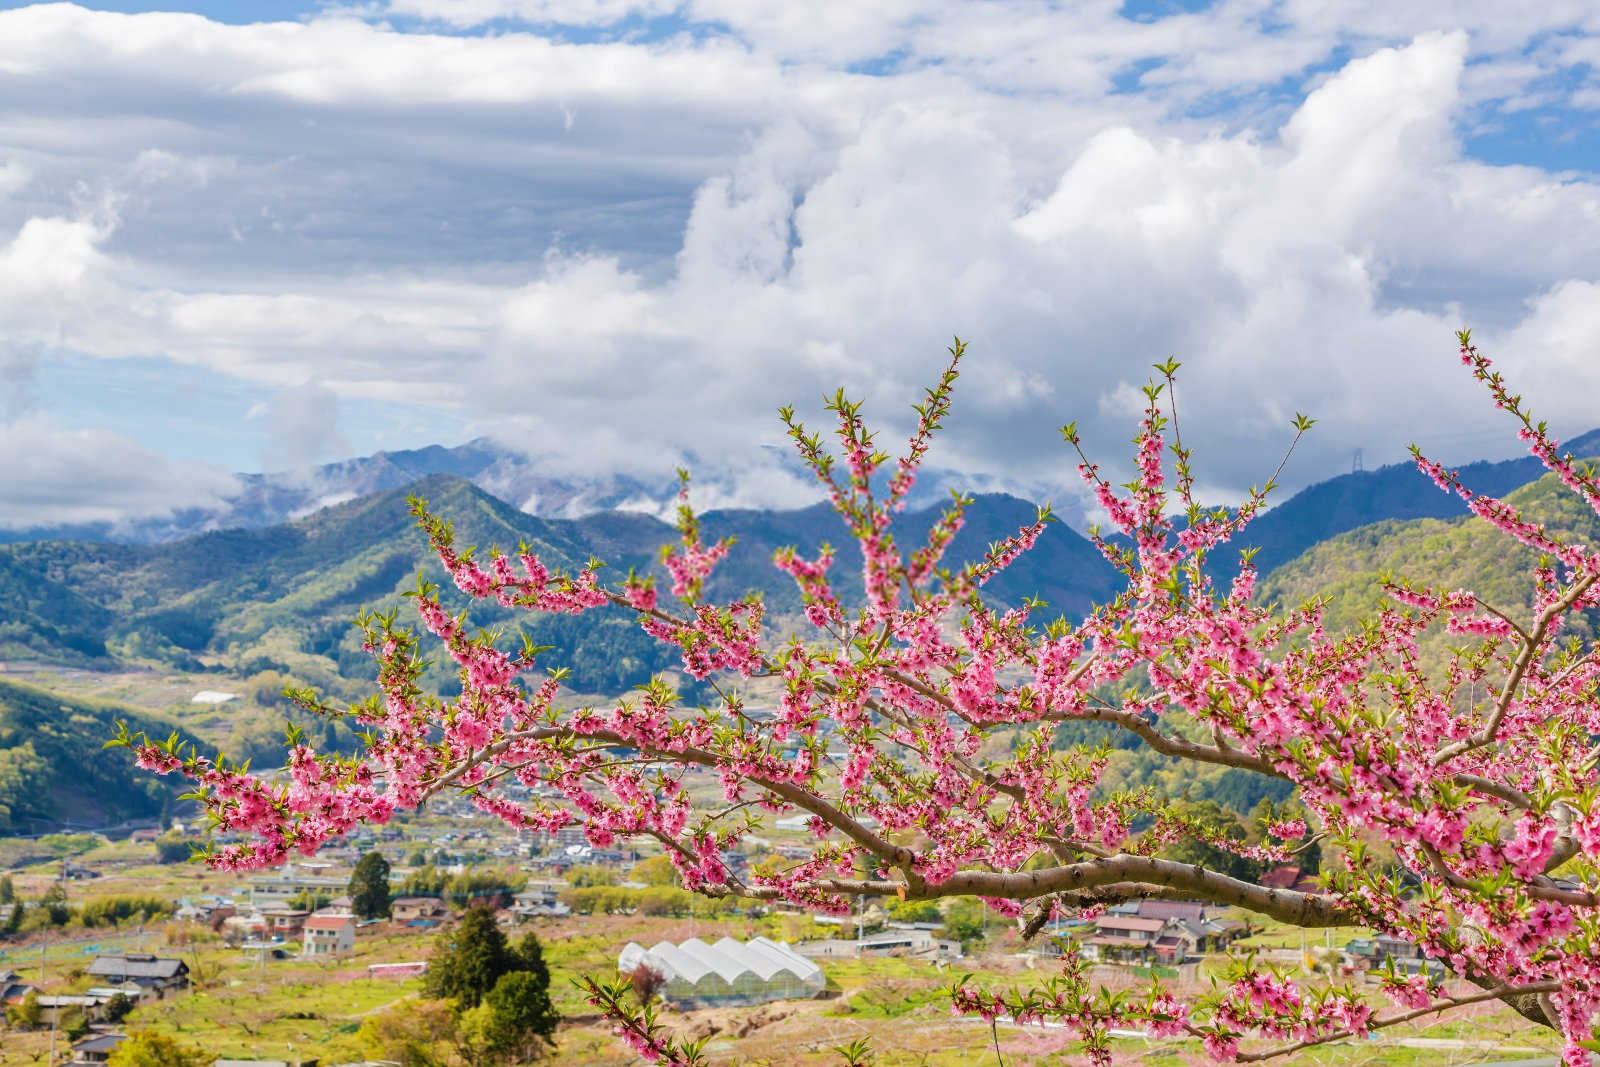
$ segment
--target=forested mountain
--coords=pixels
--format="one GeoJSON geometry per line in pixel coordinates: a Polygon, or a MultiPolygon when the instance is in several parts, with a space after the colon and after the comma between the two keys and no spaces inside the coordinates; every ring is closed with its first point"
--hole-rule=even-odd
{"type": "Polygon", "coordinates": [[[181,789],[178,783],[137,770],[125,751],[104,749],[104,742],[116,734],[117,719],[161,737],[173,728],[170,722],[145,712],[108,703],[67,698],[48,690],[0,679],[0,835],[52,830],[66,824],[99,827],[124,820],[152,819],[181,789]]]}
{"type": "MultiPolygon", "coordinates": [[[[659,575],[658,547],[676,538],[670,526],[644,514],[610,511],[573,519],[539,517],[510,506],[456,473],[436,472],[401,488],[372,493],[283,524],[212,532],[157,545],[56,540],[0,546],[0,657],[100,668],[139,667],[223,672],[242,699],[211,719],[211,739],[235,755],[273,758],[280,735],[284,681],[308,682],[346,697],[370,692],[373,667],[349,622],[360,609],[398,607],[420,572],[440,582],[443,574],[408,512],[405,497],[414,492],[456,525],[461,544],[514,546],[525,541],[552,567],[577,570],[593,555],[617,573],[633,567],[659,575]]],[[[1329,595],[1329,627],[1351,626],[1380,605],[1379,571],[1476,590],[1500,606],[1519,610],[1528,604],[1530,554],[1477,520],[1449,516],[1462,508],[1406,466],[1314,485],[1260,518],[1239,542],[1261,545],[1264,566],[1295,551],[1261,582],[1262,598],[1293,603],[1312,595],[1329,595]],[[1407,515],[1359,526],[1338,530],[1363,515],[1407,515]]],[[[98,751],[115,717],[138,714],[0,682],[0,834],[50,820],[93,820],[106,798],[128,790],[128,815],[149,814],[165,794],[123,773],[124,755],[98,751]],[[90,767],[90,789],[69,788],[71,768],[90,767]]],[[[737,543],[709,590],[718,599],[759,588],[776,618],[799,608],[794,586],[769,563],[774,548],[792,544],[809,556],[826,540],[839,552],[834,571],[841,593],[856,587],[860,556],[832,510],[821,504],[796,511],[715,510],[703,516],[707,538],[733,536],[737,543]]],[[[677,663],[672,651],[640,632],[629,612],[600,610],[577,616],[533,616],[475,602],[471,618],[479,625],[514,625],[553,649],[545,662],[571,667],[573,688],[592,694],[616,694],[677,663]]],[[[984,590],[998,603],[1036,596],[1070,617],[1115,594],[1122,582],[1085,539],[1061,523],[1051,525],[1032,552],[984,590]]],[[[1159,757],[1126,749],[1126,739],[1106,738],[1124,749],[1113,762],[1113,779],[1194,791],[1244,811],[1260,797],[1260,784],[1234,773],[1185,782],[1167,781],[1159,757]]],[[[959,565],[1034,518],[1034,505],[1011,496],[979,496],[946,560],[959,565]]],[[[1551,527],[1590,544],[1600,543],[1600,519],[1547,476],[1510,493],[1512,501],[1551,527]]],[[[1504,494],[1511,479],[1538,477],[1538,467],[1529,460],[1471,465],[1462,474],[1473,488],[1504,494]]],[[[907,514],[896,529],[903,547],[915,543],[938,514],[930,509],[907,514]]],[[[449,693],[454,673],[437,663],[424,683],[449,693]]],[[[349,744],[343,728],[328,726],[322,744],[349,744]]],[[[1598,432],[1576,441],[1579,451],[1600,451],[1598,432]]]]}
{"type": "MultiPolygon", "coordinates": [[[[406,510],[407,493],[422,495],[439,515],[454,520],[462,543],[513,548],[524,540],[551,566],[577,570],[593,555],[620,573],[631,567],[659,572],[657,548],[676,537],[670,526],[645,515],[608,512],[573,520],[539,518],[517,510],[458,477],[438,474],[410,486],[337,505],[294,522],[259,529],[220,531],[157,546],[51,541],[0,547],[0,609],[6,612],[0,655],[106,666],[116,663],[156,663],[193,669],[216,662],[243,673],[275,668],[319,683],[370,678],[372,668],[348,623],[360,609],[393,607],[421,570],[437,581],[443,573],[406,510]]],[[[837,545],[841,592],[849,590],[860,559],[836,516],[824,505],[792,512],[724,511],[703,516],[707,537],[736,537],[736,545],[709,590],[724,599],[759,588],[777,614],[799,608],[793,583],[769,564],[774,549],[790,544],[811,555],[826,540],[837,545]]],[[[519,616],[516,620],[537,642],[558,646],[550,660],[573,666],[575,687],[588,692],[614,692],[630,687],[673,661],[669,652],[638,630],[627,612],[599,611],[576,617],[519,616]]],[[[999,600],[1038,596],[1061,612],[1080,612],[1115,591],[1115,574],[1086,540],[1063,525],[1053,524],[1025,560],[986,589],[999,600]]],[[[948,558],[964,562],[1034,518],[1035,507],[1013,497],[977,497],[948,558]]],[[[922,535],[938,514],[931,509],[904,517],[905,538],[922,535]]],[[[509,620],[509,613],[482,602],[472,609],[480,626],[509,620]]]]}
{"type": "MultiPolygon", "coordinates": [[[[1254,563],[1265,574],[1297,557],[1312,546],[1345,532],[1386,520],[1443,519],[1467,516],[1469,511],[1458,497],[1441,491],[1409,462],[1387,465],[1371,472],[1355,472],[1317,483],[1278,503],[1252,522],[1238,543],[1259,548],[1254,563]]],[[[1538,478],[1545,472],[1539,460],[1526,456],[1504,461],[1478,461],[1459,468],[1464,484],[1473,491],[1499,497],[1538,478]]],[[[1563,443],[1563,450],[1581,456],[1600,454],[1600,428],[1563,443]]]]}
{"type": "MultiPolygon", "coordinates": [[[[1471,517],[1380,522],[1330,538],[1265,577],[1257,592],[1264,601],[1296,604],[1312,596],[1327,596],[1326,622],[1329,630],[1347,630],[1391,602],[1382,591],[1378,576],[1385,573],[1420,584],[1472,590],[1493,606],[1525,619],[1530,612],[1534,590],[1531,574],[1535,553],[1486,523],[1471,517]]],[[[1600,517],[1551,473],[1504,496],[1530,521],[1542,522],[1553,533],[1574,543],[1600,547],[1600,517]]],[[[1436,650],[1444,647],[1442,634],[1435,641],[1436,650]]],[[[1588,637],[1569,626],[1568,634],[1588,637]]]]}

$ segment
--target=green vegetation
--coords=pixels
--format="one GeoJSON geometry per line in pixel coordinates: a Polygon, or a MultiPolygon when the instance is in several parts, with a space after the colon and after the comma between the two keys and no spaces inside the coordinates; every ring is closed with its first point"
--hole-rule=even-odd
{"type": "MultiPolygon", "coordinates": [[[[1464,518],[1446,520],[1386,521],[1367,526],[1322,542],[1265,578],[1257,594],[1264,601],[1295,605],[1313,596],[1326,597],[1325,624],[1331,633],[1347,632],[1381,608],[1395,606],[1380,587],[1381,574],[1450,590],[1467,587],[1498,609],[1523,617],[1531,610],[1534,591],[1530,577],[1536,554],[1478,520],[1464,518]]],[[[1600,518],[1574,494],[1563,489],[1552,473],[1511,493],[1505,498],[1529,520],[1544,523],[1551,533],[1581,544],[1600,544],[1600,518]]],[[[1437,631],[1423,641],[1423,650],[1437,662],[1446,648],[1463,640],[1437,631]]],[[[1592,615],[1568,626],[1567,636],[1591,639],[1598,621],[1592,615]]]]}
{"type": "Polygon", "coordinates": [[[440,896],[459,908],[476,900],[494,898],[506,901],[511,894],[526,884],[527,875],[519,872],[499,872],[491,870],[467,869],[454,876],[430,864],[409,873],[399,887],[398,896],[440,896]]]}
{"type": "Polygon", "coordinates": [[[391,897],[389,880],[390,864],[380,852],[374,850],[364,854],[354,868],[348,886],[354,914],[363,919],[386,917],[390,914],[391,897]]]}
{"type": "MultiPolygon", "coordinates": [[[[604,513],[577,520],[547,520],[524,514],[456,477],[436,475],[404,489],[360,498],[291,523],[262,529],[220,531],[159,546],[48,541],[0,547],[0,654],[67,663],[154,665],[199,671],[220,665],[249,678],[242,697],[262,712],[288,713],[281,695],[285,682],[310,683],[347,697],[369,690],[374,668],[350,622],[359,610],[396,608],[420,571],[438,577],[439,567],[407,511],[406,496],[414,491],[455,523],[462,543],[513,549],[525,542],[549,566],[576,571],[595,553],[613,570],[659,571],[656,549],[675,536],[669,526],[646,516],[604,513]]],[[[537,644],[554,646],[548,660],[571,668],[570,685],[583,692],[616,694],[677,663],[672,651],[642,632],[628,612],[598,611],[577,615],[534,616],[475,601],[471,618],[480,626],[516,624],[537,644]]],[[[794,611],[800,603],[792,582],[769,565],[774,549],[791,544],[813,553],[824,539],[840,540],[836,522],[825,508],[790,512],[732,511],[705,515],[708,530],[739,542],[709,591],[726,597],[761,588],[775,611],[794,611]]],[[[1081,536],[1054,527],[1022,566],[997,578],[990,593],[1001,600],[1039,594],[1057,610],[1078,611],[1113,592],[1113,572],[1081,536]]],[[[1034,506],[1008,496],[984,496],[975,501],[952,552],[974,556],[1034,517],[1034,506]]],[[[280,725],[270,714],[268,734],[240,733],[226,747],[239,758],[256,755],[280,725]]],[[[441,662],[423,683],[449,691],[455,674],[441,662]]],[[[932,510],[907,516],[908,535],[914,536],[937,516],[932,510]]],[[[353,748],[355,736],[342,724],[333,727],[330,747],[353,748]]],[[[860,565],[853,544],[845,544],[837,565],[843,573],[860,565]]]]}
{"type": "Polygon", "coordinates": [[[553,1035],[561,1019],[549,995],[550,976],[538,938],[530,932],[513,948],[487,908],[470,909],[455,929],[440,933],[422,991],[435,1004],[409,1005],[376,1015],[362,1025],[359,1037],[369,1055],[408,1064],[443,1063],[451,1053],[471,1067],[530,1060],[555,1045],[553,1035]]]}
{"type": "MultiPolygon", "coordinates": [[[[104,742],[116,733],[115,721],[123,718],[133,727],[162,737],[173,728],[170,723],[148,713],[98,701],[73,699],[33,686],[0,679],[0,834],[25,832],[38,826],[54,827],[64,819],[94,825],[158,816],[169,797],[179,791],[173,783],[136,769],[123,751],[104,751],[104,742]]],[[[40,841],[38,846],[61,856],[98,844],[94,837],[81,849],[72,838],[59,838],[59,845],[40,841]]]]}
{"type": "Polygon", "coordinates": [[[149,1031],[135,1031],[114,1050],[107,1062],[109,1067],[203,1067],[212,1057],[199,1048],[185,1046],[166,1035],[149,1031]]]}

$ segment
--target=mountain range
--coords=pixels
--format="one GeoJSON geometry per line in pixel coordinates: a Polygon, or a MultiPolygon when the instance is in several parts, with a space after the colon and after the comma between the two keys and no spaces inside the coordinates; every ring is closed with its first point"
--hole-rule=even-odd
{"type": "MultiPolygon", "coordinates": [[[[596,556],[615,571],[661,572],[657,550],[676,536],[669,525],[637,510],[601,510],[571,519],[529,514],[476,484],[495,465],[494,452],[440,448],[350,461],[340,490],[438,470],[277,523],[251,523],[163,541],[45,539],[0,545],[0,661],[29,660],[94,669],[133,668],[217,672],[239,700],[204,716],[179,704],[164,709],[234,756],[272,759],[280,745],[283,682],[294,679],[349,698],[370,692],[373,667],[349,621],[359,610],[396,608],[420,571],[439,581],[439,567],[408,512],[406,498],[414,492],[456,525],[461,544],[529,546],[553,567],[575,569],[596,556]]],[[[1527,554],[1465,515],[1465,508],[1407,466],[1397,465],[1314,484],[1261,515],[1232,547],[1258,546],[1263,598],[1289,602],[1328,592],[1330,627],[1351,625],[1379,602],[1376,575],[1385,568],[1421,580],[1469,586],[1514,610],[1528,603],[1527,554]]],[[[20,793],[67,780],[63,768],[91,759],[114,714],[149,717],[147,713],[78,702],[12,686],[0,686],[0,832],[8,809],[36,824],[61,805],[25,806],[20,793]]],[[[719,510],[702,515],[706,536],[737,539],[708,592],[719,599],[759,588],[776,616],[799,609],[794,584],[769,564],[774,548],[792,544],[809,556],[830,539],[839,553],[834,570],[840,590],[849,590],[861,564],[854,545],[827,504],[789,511],[719,510]]],[[[571,667],[571,687],[589,694],[616,694],[677,663],[670,651],[642,633],[626,612],[595,611],[578,616],[529,616],[474,602],[471,616],[478,626],[520,626],[536,643],[556,646],[545,661],[571,667]]],[[[1058,522],[984,593],[1003,603],[1035,596],[1069,618],[1117,593],[1123,582],[1081,534],[1058,522]]],[[[1555,530],[1600,544],[1600,520],[1529,458],[1462,467],[1467,485],[1510,498],[1555,530]]],[[[947,560],[965,562],[1035,518],[1034,504],[1002,493],[976,496],[947,560]]],[[[127,784],[107,767],[96,780],[106,787],[62,818],[88,818],[97,805],[114,814],[127,784]]],[[[903,515],[897,533],[903,546],[913,544],[937,517],[938,509],[920,508],[903,515]]],[[[446,694],[456,686],[453,672],[436,663],[423,683],[446,694]]],[[[1590,432],[1567,446],[1580,455],[1600,454],[1600,432],[1590,432]]],[[[323,747],[354,744],[343,727],[327,726],[323,747]]],[[[258,518],[289,505],[263,490],[258,518]]],[[[141,793],[141,811],[162,799],[141,793]]],[[[468,606],[448,588],[453,608],[468,606]]]]}
{"type": "MultiPolygon", "coordinates": [[[[679,483],[672,477],[652,481],[620,474],[589,475],[551,471],[540,458],[503,447],[486,437],[455,446],[432,445],[411,450],[383,451],[299,471],[235,474],[236,491],[215,508],[182,508],[166,515],[107,522],[0,529],[0,544],[52,540],[72,540],[143,544],[165,543],[220,530],[261,528],[300,519],[324,508],[377,493],[405,488],[423,479],[443,474],[463,479],[517,509],[544,518],[578,518],[609,510],[668,516],[675,506],[679,483]]],[[[976,491],[993,484],[993,479],[976,479],[951,470],[924,467],[909,500],[913,507],[928,507],[947,500],[950,490],[976,491]]],[[[800,487],[812,484],[811,476],[787,450],[768,446],[774,470],[800,487]]],[[[730,479],[711,477],[697,480],[697,496],[729,500],[742,496],[730,479]]]]}

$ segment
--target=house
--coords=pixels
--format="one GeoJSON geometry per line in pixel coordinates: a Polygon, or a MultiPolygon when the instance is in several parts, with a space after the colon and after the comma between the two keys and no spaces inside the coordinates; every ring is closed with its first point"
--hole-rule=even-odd
{"type": "Polygon", "coordinates": [[[1179,960],[1188,955],[1200,955],[1223,950],[1235,935],[1240,924],[1184,917],[1168,919],[1162,935],[1173,937],[1181,944],[1183,950],[1179,960]]]}
{"type": "Polygon", "coordinates": [[[16,1005],[21,1003],[26,994],[35,988],[30,983],[24,982],[17,972],[6,970],[0,972],[0,1004],[16,1005]]]}
{"type": "Polygon", "coordinates": [[[68,1067],[86,1064],[97,1064],[106,1062],[114,1050],[126,1039],[126,1035],[116,1033],[91,1035],[71,1045],[73,1055],[68,1067]]]}
{"type": "Polygon", "coordinates": [[[181,959],[156,957],[152,954],[130,953],[119,956],[97,956],[86,971],[89,976],[101,980],[107,985],[122,985],[131,983],[163,995],[166,991],[186,988],[189,983],[189,969],[181,959]]]}
{"type": "Polygon", "coordinates": [[[251,879],[249,889],[249,901],[260,909],[283,907],[291,900],[303,894],[313,897],[331,898],[345,892],[348,886],[348,877],[329,876],[329,865],[311,862],[287,865],[279,872],[259,874],[251,879]]]}
{"type": "Polygon", "coordinates": [[[157,994],[153,991],[140,986],[132,982],[128,982],[119,985],[99,986],[91,987],[84,991],[85,995],[105,998],[108,1002],[119,994],[137,1003],[158,999],[157,994]]]}
{"type": "Polygon", "coordinates": [[[220,928],[226,920],[238,912],[231,903],[217,903],[201,902],[184,904],[174,914],[174,918],[180,921],[194,922],[210,926],[215,930],[220,928]]]}
{"type": "Polygon", "coordinates": [[[1085,956],[1094,960],[1147,963],[1157,956],[1156,944],[1167,924],[1164,920],[1106,914],[1096,920],[1093,935],[1085,940],[1085,956]]]}
{"type": "Polygon", "coordinates": [[[265,918],[258,913],[233,914],[220,922],[219,931],[226,942],[232,943],[265,936],[267,927],[265,918]]]}
{"type": "Polygon", "coordinates": [[[111,998],[89,994],[37,994],[35,1000],[41,1012],[40,1021],[52,1028],[61,1027],[65,1013],[73,1009],[79,1010],[90,1023],[101,1022],[105,1016],[105,1005],[111,998]]]}
{"type": "Polygon", "coordinates": [[[353,950],[355,942],[355,919],[348,913],[319,912],[305,920],[303,956],[314,957],[343,955],[353,950]]]}
{"type": "Polygon", "coordinates": [[[570,914],[570,908],[559,899],[560,893],[569,887],[565,881],[539,881],[529,883],[523,890],[514,894],[510,910],[513,924],[537,917],[558,917],[570,914]]]}
{"type": "Polygon", "coordinates": [[[1353,964],[1368,969],[1376,969],[1382,967],[1386,961],[1392,959],[1398,961],[1417,959],[1420,955],[1416,947],[1404,939],[1381,935],[1370,939],[1355,939],[1347,943],[1343,951],[1351,960],[1353,964]]]}
{"type": "Polygon", "coordinates": [[[261,911],[264,922],[264,933],[268,936],[287,940],[300,937],[310,913],[304,910],[287,908],[268,908],[261,911]]]}
{"type": "Polygon", "coordinates": [[[1208,910],[1217,911],[1215,907],[1204,902],[1194,901],[1153,899],[1144,899],[1136,902],[1133,914],[1139,918],[1167,920],[1180,919],[1195,921],[1203,921],[1208,918],[1208,910]]]}
{"type": "Polygon", "coordinates": [[[391,920],[398,924],[408,924],[414,922],[440,922],[451,918],[450,913],[440,898],[429,896],[395,898],[391,903],[391,920]]]}

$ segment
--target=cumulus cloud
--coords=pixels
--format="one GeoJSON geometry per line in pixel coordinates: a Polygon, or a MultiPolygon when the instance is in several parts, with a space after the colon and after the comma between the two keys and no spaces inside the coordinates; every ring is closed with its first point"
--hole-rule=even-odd
{"type": "Polygon", "coordinates": [[[267,440],[262,455],[262,469],[266,471],[308,472],[316,465],[348,454],[349,442],[339,427],[339,399],[337,394],[325,385],[313,381],[274,392],[269,400],[252,409],[249,416],[260,420],[267,440]]]}
{"type": "Polygon", "coordinates": [[[0,451],[7,459],[0,467],[0,527],[18,529],[61,524],[114,524],[128,519],[169,516],[185,508],[213,509],[239,488],[233,476],[202,464],[174,462],[121,435],[100,430],[66,428],[47,416],[35,414],[0,424],[0,451]]]}
{"type": "Polygon", "coordinates": [[[1278,4],[1268,33],[1258,5],[1232,2],[1143,24],[1120,16],[1119,5],[624,3],[619,0],[406,0],[388,5],[393,24],[347,17],[228,27],[191,15],[112,15],[59,4],[0,13],[0,314],[19,379],[52,351],[194,363],[261,386],[270,466],[301,466],[349,447],[336,416],[340,402],[393,401],[435,409],[528,450],[553,472],[665,479],[686,460],[718,503],[798,503],[813,490],[764,446],[782,441],[773,410],[792,401],[815,418],[821,396],[839,386],[866,397],[892,443],[957,332],[973,344],[937,463],[1041,496],[1072,493],[1073,475],[1054,428],[1077,417],[1099,456],[1113,462],[1150,363],[1177,354],[1186,442],[1200,446],[1205,483],[1223,495],[1262,479],[1296,409],[1323,420],[1289,477],[1305,482],[1338,471],[1356,446],[1372,461],[1397,458],[1411,436],[1467,459],[1506,440],[1452,360],[1452,330],[1471,323],[1559,426],[1593,426],[1600,367],[1591,350],[1600,267],[1600,186],[1584,175],[1475,161],[1468,134],[1531,100],[1581,103],[1598,25],[1589,4],[1538,12],[1484,3],[1438,11],[1376,3],[1327,14],[1319,4],[1278,4]],[[448,29],[521,19],[525,28],[460,36],[448,29]]]}

